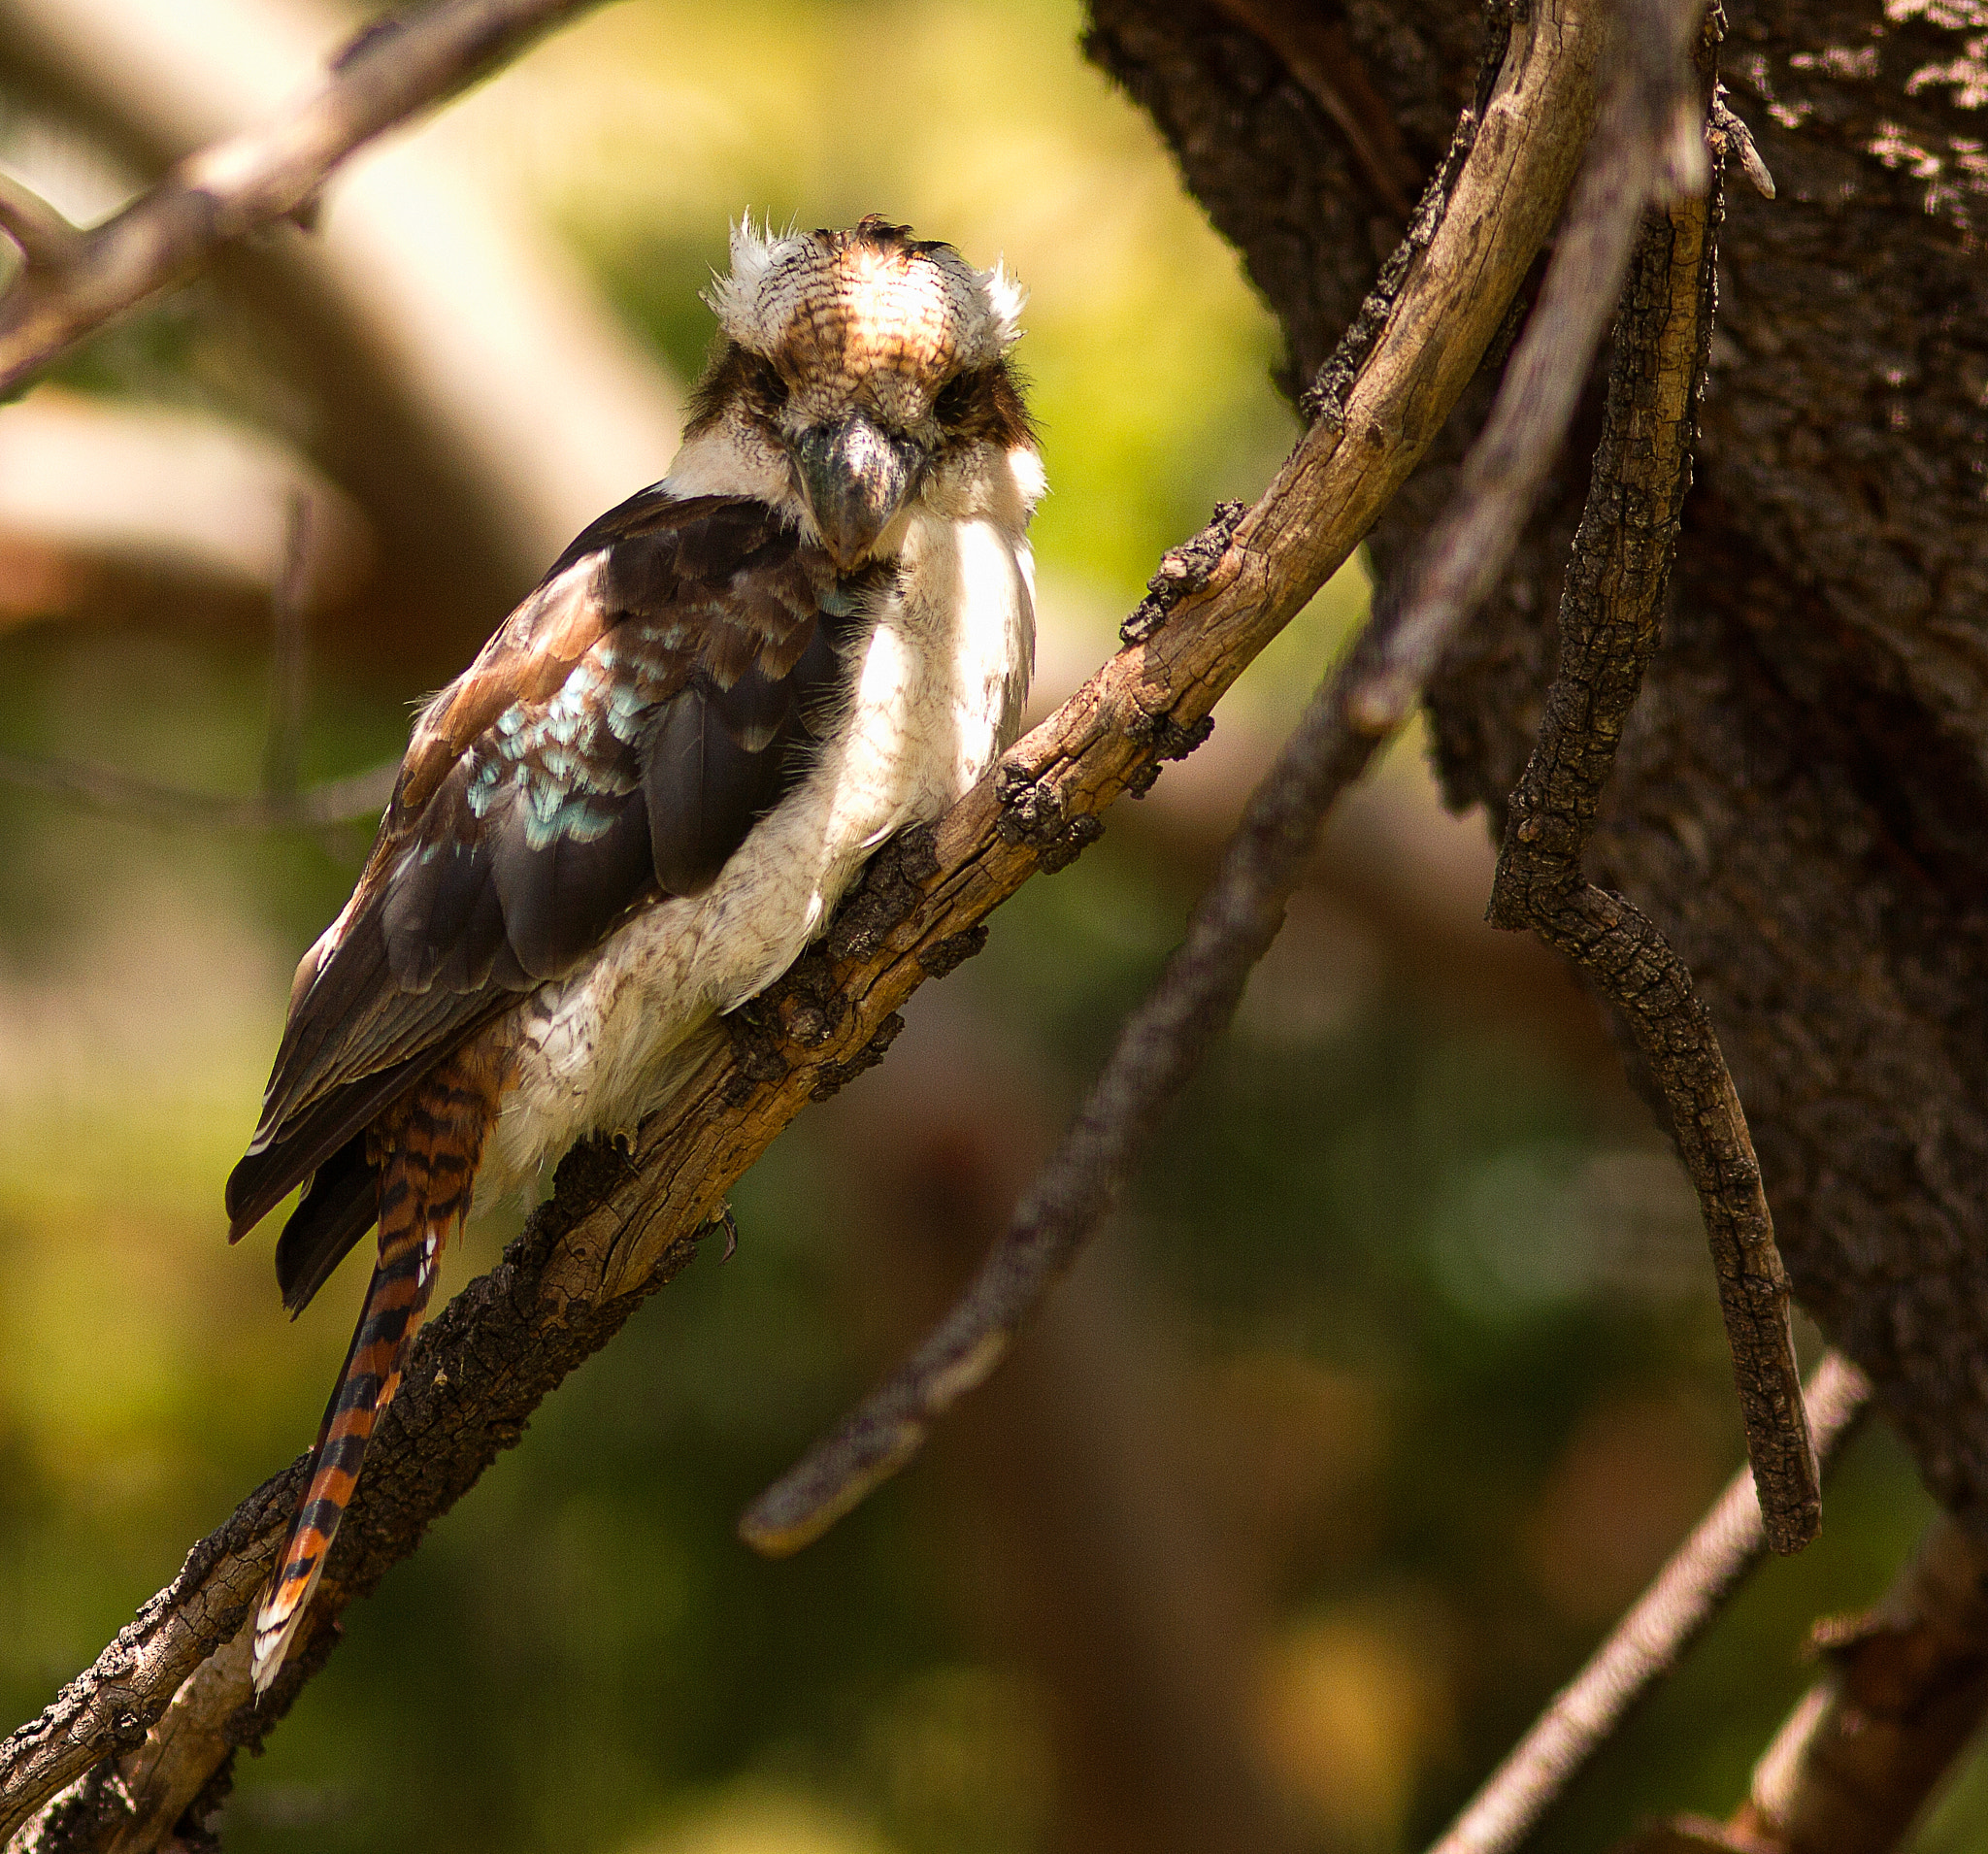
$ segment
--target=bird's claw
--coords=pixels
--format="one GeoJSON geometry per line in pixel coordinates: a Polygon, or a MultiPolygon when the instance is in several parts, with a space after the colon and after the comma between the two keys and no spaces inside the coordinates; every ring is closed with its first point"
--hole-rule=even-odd
{"type": "Polygon", "coordinates": [[[720,1260],[727,1263],[736,1252],[739,1242],[739,1228],[730,1205],[726,1202],[703,1224],[698,1232],[700,1239],[721,1228],[725,1236],[725,1247],[720,1260]]]}

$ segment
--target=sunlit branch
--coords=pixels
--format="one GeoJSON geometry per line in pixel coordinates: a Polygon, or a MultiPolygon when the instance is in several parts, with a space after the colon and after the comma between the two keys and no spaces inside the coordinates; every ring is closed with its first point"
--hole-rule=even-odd
{"type": "Polygon", "coordinates": [[[1176,577],[1164,621],[1120,652],[937,824],[880,851],[831,933],[642,1130],[633,1159],[586,1145],[562,1164],[553,1195],[500,1262],[423,1329],[309,1614],[306,1639],[261,1714],[241,1715],[248,1692],[202,1690],[199,1716],[175,1710],[188,1676],[239,1631],[296,1497],[301,1463],[260,1488],[44,1714],[0,1744],[0,1835],[8,1835],[79,1778],[115,1802],[124,1764],[151,1738],[189,1738],[217,1770],[247,1731],[265,1729],[323,1659],[339,1613],[408,1554],[577,1362],[606,1344],[636,1306],[683,1267],[733,1184],[802,1108],[876,1058],[910,992],[972,949],[984,917],[1032,875],[1095,834],[1095,814],[1127,790],[1144,790],[1157,758],[1193,736],[1224,689],[1344,560],[1420,458],[1476,368],[1573,182],[1592,118],[1595,24],[1572,0],[1540,0],[1517,27],[1486,112],[1499,133],[1477,137],[1456,183],[1483,204],[1467,240],[1428,226],[1339,403],[1346,417],[1316,421],[1256,506],[1222,527],[1193,572],[1176,577]]]}
{"type": "MultiPolygon", "coordinates": [[[[994,1369],[1028,1315],[1112,1208],[1137,1156],[1235,1010],[1249,971],[1273,941],[1327,810],[1410,712],[1447,641],[1495,581],[1562,438],[1617,292],[1643,203],[1663,179],[1686,79],[1676,20],[1632,21],[1640,33],[1670,35],[1629,65],[1576,187],[1535,312],[1507,370],[1490,416],[1465,466],[1459,510],[1431,544],[1430,561],[1401,604],[1382,611],[1312,705],[1252,798],[1218,873],[1156,986],[1129,1018],[1083,1108],[959,1302],[910,1360],[747,1511],[741,1533],[760,1550],[780,1554],[803,1546],[915,1455],[941,1414],[994,1369]],[[1469,547],[1492,549],[1491,569],[1476,573],[1469,547]]],[[[1446,202],[1441,181],[1418,212],[1418,224],[1470,206],[1446,202]]]]}

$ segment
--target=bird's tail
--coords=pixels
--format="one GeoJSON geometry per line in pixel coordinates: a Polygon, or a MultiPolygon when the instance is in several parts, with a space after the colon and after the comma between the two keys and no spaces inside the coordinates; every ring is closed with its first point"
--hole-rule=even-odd
{"type": "Polygon", "coordinates": [[[307,1487],[287,1533],[255,1619],[253,1675],[256,1692],[265,1691],[281,1671],[321,1576],[325,1559],[352,1495],[374,1429],[397,1391],[410,1348],[425,1313],[448,1230],[466,1217],[484,1140],[495,1117],[495,1092],[462,1063],[451,1061],[434,1072],[377,1123],[372,1135],[380,1149],[379,1259],[342,1374],[328,1404],[313,1454],[307,1487]]]}

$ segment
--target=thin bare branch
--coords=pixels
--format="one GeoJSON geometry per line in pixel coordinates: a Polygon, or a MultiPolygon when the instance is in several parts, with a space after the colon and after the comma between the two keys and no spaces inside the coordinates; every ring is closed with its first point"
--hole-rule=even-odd
{"type": "Polygon", "coordinates": [[[1737,163],[1744,176],[1762,197],[1770,201],[1777,197],[1775,184],[1747,125],[1732,109],[1723,83],[1715,83],[1710,113],[1707,138],[1715,151],[1726,164],[1737,163]]]}
{"type": "MultiPolygon", "coordinates": [[[[985,916],[1027,879],[1095,833],[1095,813],[1129,789],[1145,789],[1155,760],[1194,731],[1228,685],[1348,555],[1422,455],[1477,366],[1570,185],[1592,120],[1596,24],[1574,0],[1538,0],[1512,41],[1485,115],[1498,131],[1478,138],[1458,182],[1477,204],[1467,238],[1435,233],[1420,248],[1342,403],[1348,418],[1314,423],[1257,505],[1229,527],[1154,628],[1116,656],[937,824],[884,846],[829,935],[642,1130],[633,1162],[587,1145],[562,1163],[553,1194],[493,1273],[473,1283],[421,1333],[306,1623],[308,1640],[274,1696],[279,1710],[328,1648],[337,1615],[414,1547],[574,1365],[608,1341],[636,1306],[682,1268],[735,1182],[800,1109],[877,1058],[910,992],[973,950],[985,916]]],[[[112,1752],[133,1753],[200,1663],[240,1630],[295,1498],[301,1462],[258,1490],[42,1716],[0,1743],[0,1835],[10,1835],[112,1752]]],[[[207,1740],[216,1770],[242,1736],[242,1718],[207,1740]]]]}
{"type": "MultiPolygon", "coordinates": [[[[1215,879],[1195,910],[1184,943],[1125,1026],[1082,1109],[958,1304],[906,1364],[746,1512],[740,1530],[749,1544],[775,1556],[803,1547],[915,1455],[943,1412],[994,1370],[1025,1319],[1115,1203],[1136,1157],[1234,1010],[1251,968],[1273,941],[1325,812],[1410,712],[1441,649],[1475,601],[1441,591],[1378,612],[1364,639],[1318,694],[1251,800],[1215,879]]],[[[1559,443],[1608,304],[1592,296],[1599,247],[1626,241],[1662,169],[1675,112],[1677,56],[1668,36],[1617,88],[1612,135],[1597,137],[1541,295],[1464,475],[1489,518],[1466,514],[1460,533],[1487,541],[1485,519],[1522,521],[1534,492],[1508,503],[1503,478],[1522,452],[1537,484],[1559,443]]],[[[1443,209],[1441,178],[1405,248],[1412,252],[1419,229],[1443,209]]],[[[1438,574],[1457,572],[1463,556],[1439,550],[1438,574]]]]}
{"type": "Polygon", "coordinates": [[[1129,1016],[1075,1121],[1016,1207],[1012,1219],[955,1306],[901,1368],[746,1512],[741,1537],[763,1554],[781,1557],[805,1546],[913,1458],[944,1412],[991,1374],[1029,1316],[1111,1209],[1159,1123],[1232,1017],[1251,971],[1275,940],[1331,806],[1365,773],[1386,737],[1371,732],[1351,702],[1370,678],[1387,673],[1399,649],[1398,614],[1382,611],[1316,694],[1249,800],[1211,882],[1155,985],[1129,1016]]]}
{"type": "Polygon", "coordinates": [[[1682,961],[1652,923],[1625,898],[1588,883],[1580,867],[1621,733],[1655,647],[1690,473],[1699,393],[1711,329],[1715,244],[1711,205],[1689,196],[1645,221],[1618,324],[1602,435],[1560,609],[1561,652],[1534,752],[1511,802],[1488,917],[1501,928],[1530,928],[1584,971],[1622,1016],[1663,1095],[1676,1146],[1698,1192],[1709,1242],[1748,1444],[1774,1550],[1800,1550],[1820,1529],[1820,1495],[1793,1347],[1790,1294],[1743,1112],[1710,1019],[1682,961]]]}
{"type": "Polygon", "coordinates": [[[464,87],[551,27],[588,9],[597,0],[437,0],[435,5],[369,26],[334,62],[324,81],[286,114],[191,156],[106,222],[81,235],[80,247],[57,265],[28,264],[0,300],[0,392],[9,390],[99,326],[201,268],[223,244],[286,218],[305,218],[326,179],[353,150],[385,129],[464,87]]]}
{"type": "Polygon", "coordinates": [[[0,170],[0,233],[17,248],[28,270],[60,272],[76,262],[84,248],[84,235],[43,197],[15,176],[0,170]]]}
{"type": "Polygon", "coordinates": [[[1555,256],[1489,418],[1465,463],[1455,502],[1426,543],[1399,595],[1405,609],[1399,658],[1370,679],[1354,699],[1375,732],[1390,728],[1412,707],[1447,637],[1497,586],[1564,438],[1623,282],[1643,206],[1661,186],[1700,177],[1677,172],[1677,101],[1690,73],[1682,58],[1701,10],[1695,1],[1631,0],[1619,10],[1618,35],[1627,48],[1555,247],[1555,256]]]}
{"type": "MultiPolygon", "coordinates": [[[[1751,1472],[1742,1470],[1572,1682],[1560,1692],[1432,1849],[1430,1854],[1514,1854],[1653,1686],[1673,1671],[1767,1552],[1767,1539],[1751,1472]]],[[[1806,1389],[1808,1416],[1819,1458],[1828,1464],[1848,1440],[1869,1405],[1870,1385],[1856,1368],[1833,1351],[1818,1365],[1806,1389]]]]}
{"type": "Polygon", "coordinates": [[[1988,1551],[1952,1514],[1938,1514],[1884,1600],[1866,1615],[1818,1623],[1812,1638],[1827,1666],[1827,1675],[1796,1707],[1756,1769],[1748,1801],[1731,1825],[1754,1844],[1785,1854],[1827,1846],[1832,1854],[1885,1854],[1904,1843],[1936,1790],[1975,1737],[1988,1708],[1988,1551]]]}
{"type": "Polygon", "coordinates": [[[1988,1702],[1988,1550],[1954,1516],[1942,1513],[1936,1518],[1884,1598],[1866,1615],[1819,1622],[1811,1639],[1828,1671],[1794,1708],[1754,1771],[1749,1796],[1726,1823],[1688,1815],[1642,1828],[1617,1846],[1617,1854],[1887,1854],[1906,1844],[1932,1798],[1979,1732],[1988,1702]]]}
{"type": "Polygon", "coordinates": [[[157,825],[236,831],[315,830],[378,819],[391,794],[399,765],[388,764],[294,793],[268,792],[248,797],[205,793],[144,779],[111,768],[85,763],[43,760],[0,752],[0,782],[70,801],[110,815],[157,825]]]}

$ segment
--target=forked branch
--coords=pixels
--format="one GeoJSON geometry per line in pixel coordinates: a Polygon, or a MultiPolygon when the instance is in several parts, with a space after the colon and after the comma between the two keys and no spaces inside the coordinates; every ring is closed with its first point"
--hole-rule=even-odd
{"type": "MultiPolygon", "coordinates": [[[[1447,641],[1494,584],[1562,439],[1618,289],[1644,201],[1660,188],[1703,175],[1703,112],[1685,122],[1698,157],[1696,176],[1674,155],[1679,100],[1690,100],[1683,49],[1695,25],[1695,8],[1650,3],[1617,22],[1632,50],[1581,176],[1535,311],[1505,374],[1493,410],[1466,464],[1459,503],[1432,539],[1403,601],[1384,608],[1316,697],[1253,796],[1217,874],[1155,987],[1129,1017],[1083,1108],[959,1302],[907,1363],[745,1514],[741,1534],[759,1550],[778,1555],[802,1547],[913,1457],[941,1415],[994,1369],[1025,1320],[1114,1205],[1137,1157],[1236,1008],[1250,970],[1275,938],[1327,810],[1408,715],[1447,641]]],[[[1358,419],[1338,386],[1356,367],[1363,331],[1383,323],[1387,274],[1380,300],[1366,304],[1316,393],[1322,421],[1358,419]]],[[[1403,249],[1468,223],[1438,176],[1403,249]]]]}
{"type": "Polygon", "coordinates": [[[319,85],[285,114],[189,157],[100,226],[79,232],[17,183],[0,184],[0,227],[27,259],[0,299],[0,393],[8,392],[94,329],[199,270],[226,243],[287,218],[308,219],[322,183],[354,149],[391,126],[466,86],[551,27],[597,4],[597,0],[436,0],[435,4],[369,25],[337,58],[319,85]]]}
{"type": "Polygon", "coordinates": [[[636,1306],[682,1268],[730,1187],[802,1107],[875,1058],[911,991],[972,948],[984,916],[1041,867],[1055,867],[1097,831],[1096,814],[1125,791],[1144,789],[1156,760],[1193,735],[1229,683],[1349,554],[1434,438],[1478,363],[1565,200],[1592,124],[1597,22],[1575,0],[1538,0],[1511,37],[1500,75],[1450,194],[1468,234],[1425,222],[1339,404],[1344,415],[1315,422],[1257,505],[1209,536],[1158,626],[1117,655],[938,824],[882,851],[826,943],[775,990],[734,1046],[715,1051],[675,1101],[644,1127],[632,1164],[589,1146],[568,1156],[553,1194],[494,1272],[474,1283],[422,1332],[307,1621],[308,1639],[263,1713],[247,1712],[247,1682],[182,1683],[240,1630],[296,1495],[297,1466],[258,1490],[42,1716],[0,1744],[0,1836],[9,1834],[95,1768],[62,1804],[78,1820],[151,1806],[122,1783],[154,1743],[175,1742],[175,1782],[190,1781],[189,1744],[215,1770],[282,1708],[328,1650],[340,1612],[411,1550],[574,1365],[608,1341],[636,1306]]]}

